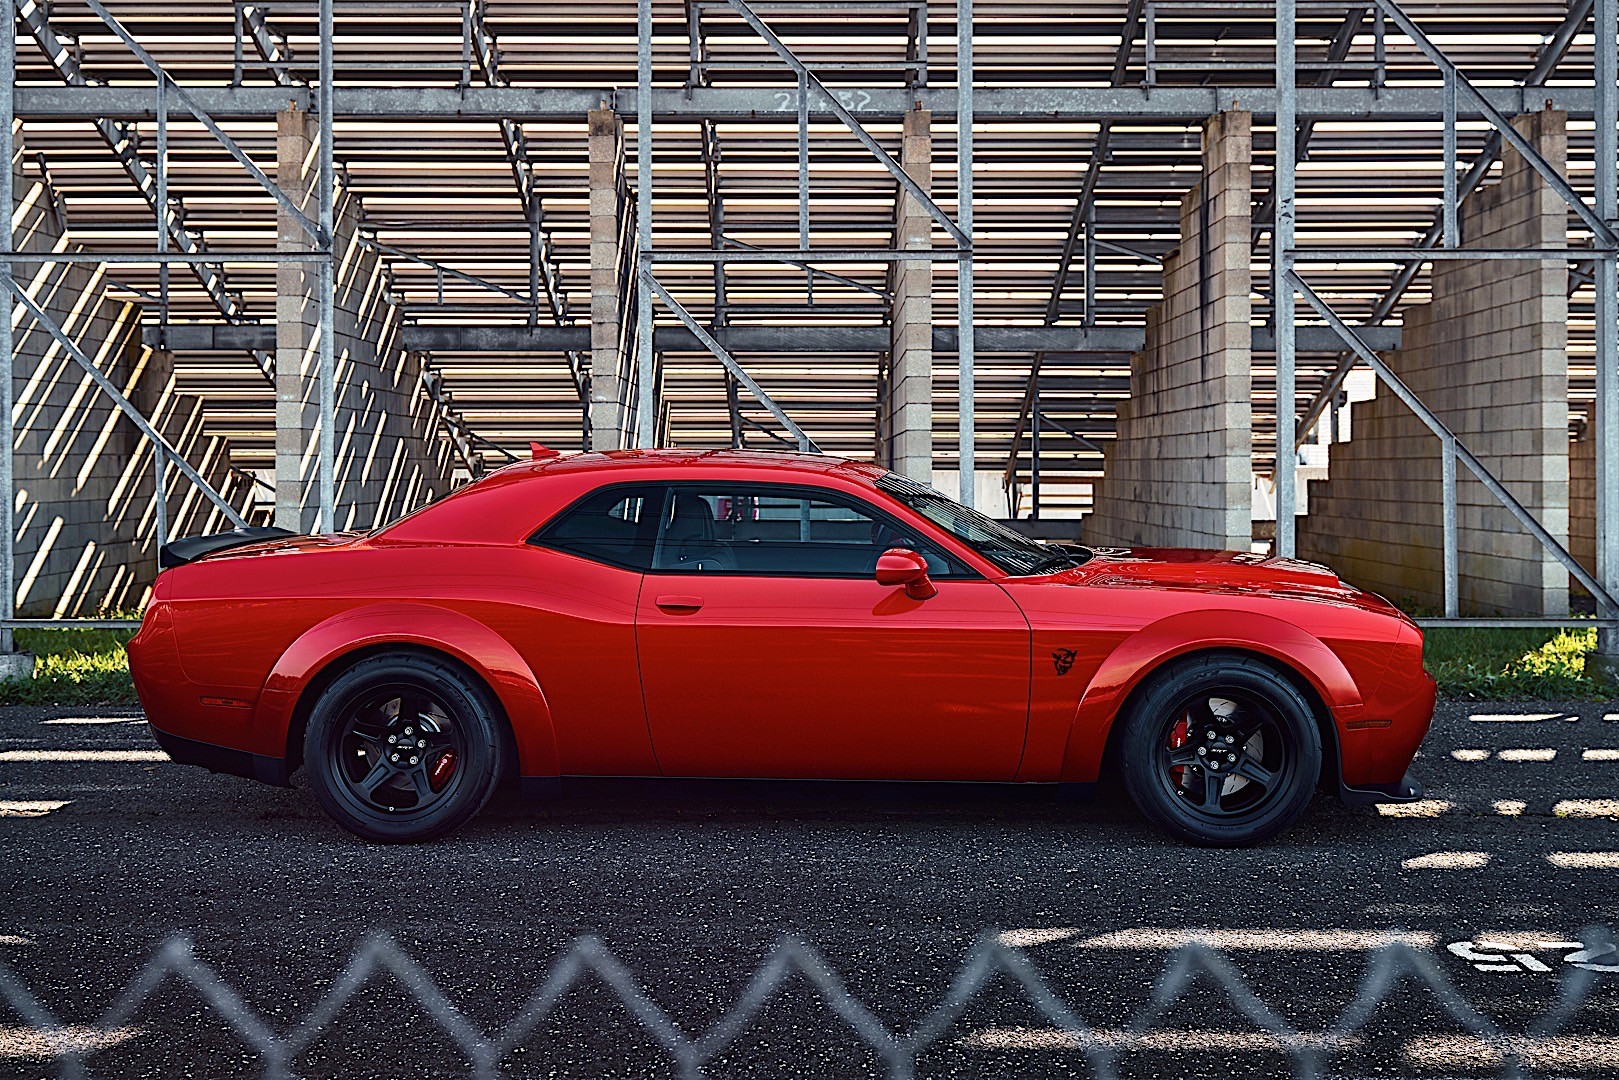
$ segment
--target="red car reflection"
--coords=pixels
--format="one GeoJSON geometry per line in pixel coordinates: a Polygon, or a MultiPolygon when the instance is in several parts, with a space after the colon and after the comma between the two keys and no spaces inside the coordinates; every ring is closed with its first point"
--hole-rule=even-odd
{"type": "Polygon", "coordinates": [[[463,825],[505,780],[547,790],[566,777],[760,777],[1091,784],[1114,768],[1146,816],[1173,834],[1200,845],[1255,844],[1293,822],[1320,785],[1353,802],[1415,799],[1406,770],[1431,721],[1435,686],[1422,667],[1422,632],[1384,599],[1349,587],[1321,566],[1242,553],[1181,550],[1095,550],[1038,544],[928,489],[870,465],[819,456],[726,452],[649,451],[581,455],[509,466],[379,531],[317,536],[258,529],[171,543],[141,630],[128,646],[135,683],[157,739],[174,759],[282,785],[301,764],[324,808],[344,827],[373,840],[424,840],[463,825]]]}

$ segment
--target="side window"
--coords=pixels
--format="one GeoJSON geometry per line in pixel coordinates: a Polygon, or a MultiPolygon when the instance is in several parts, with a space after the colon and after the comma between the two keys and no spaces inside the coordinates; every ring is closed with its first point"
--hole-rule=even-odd
{"type": "Polygon", "coordinates": [[[664,491],[659,486],[607,488],[584,499],[541,530],[530,542],[627,569],[645,571],[651,567],[664,491]]]}
{"type": "Polygon", "coordinates": [[[773,486],[678,485],[667,508],[655,563],[656,570],[781,576],[866,577],[873,573],[878,555],[892,546],[912,547],[922,553],[936,576],[949,576],[962,570],[890,519],[841,496],[773,486]]]}

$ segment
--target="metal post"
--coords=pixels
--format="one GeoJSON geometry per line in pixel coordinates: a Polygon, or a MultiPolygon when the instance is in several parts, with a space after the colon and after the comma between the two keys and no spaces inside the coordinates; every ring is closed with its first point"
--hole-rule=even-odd
{"type": "Polygon", "coordinates": [[[525,205],[529,227],[529,273],[530,325],[535,326],[539,324],[541,282],[541,261],[543,257],[540,221],[541,206],[531,187],[525,205]]]}
{"type": "Polygon", "coordinates": [[[1275,477],[1276,512],[1275,551],[1278,556],[1291,557],[1295,554],[1295,413],[1296,409],[1294,293],[1290,275],[1292,250],[1295,242],[1295,175],[1296,79],[1295,0],[1276,0],[1276,68],[1275,165],[1273,187],[1276,194],[1271,244],[1273,329],[1276,373],[1276,432],[1275,477]]]}
{"type": "Polygon", "coordinates": [[[155,546],[159,572],[162,568],[161,549],[167,542],[168,529],[167,520],[166,457],[160,448],[153,444],[155,546]]]}
{"type": "MultiPolygon", "coordinates": [[[[638,33],[636,229],[637,233],[636,264],[642,270],[633,277],[639,282],[642,274],[650,269],[648,257],[652,244],[652,80],[653,19],[652,0],[638,0],[638,33]]],[[[656,444],[657,416],[657,390],[654,370],[652,293],[643,283],[637,287],[637,445],[648,449],[656,444]]]]}
{"type": "Polygon", "coordinates": [[[1456,459],[1456,440],[1453,435],[1441,438],[1443,512],[1443,571],[1444,609],[1446,618],[1459,617],[1459,574],[1456,459]]]}
{"type": "Polygon", "coordinates": [[[1145,84],[1150,87],[1155,84],[1156,53],[1156,12],[1154,3],[1147,2],[1145,12],[1145,84]]]}
{"type": "Polygon", "coordinates": [[[1030,421],[1031,481],[1031,520],[1040,520],[1040,435],[1042,420],[1041,415],[1038,372],[1036,372],[1032,386],[1032,399],[1030,421]]]}
{"type": "MultiPolygon", "coordinates": [[[[809,84],[806,74],[800,73],[798,80],[797,178],[798,186],[798,242],[801,249],[808,250],[810,221],[809,202],[809,84]]],[[[814,273],[806,268],[806,294],[808,303],[814,304],[814,273]]]]}
{"type": "Polygon", "coordinates": [[[1457,141],[1457,80],[1454,72],[1446,71],[1443,88],[1444,116],[1443,150],[1444,156],[1442,222],[1443,247],[1460,247],[1461,241],[1458,220],[1457,141]]]}
{"type": "MultiPolygon", "coordinates": [[[[0,374],[0,535],[0,616],[7,622],[15,617],[14,532],[15,485],[14,468],[14,368],[13,301],[6,295],[0,310],[0,374]]],[[[15,13],[13,0],[0,0],[0,89],[0,205],[4,214],[3,251],[14,251],[13,217],[15,206],[13,164],[15,159],[14,128],[14,97],[16,73],[15,13]]],[[[0,653],[14,652],[13,634],[9,625],[0,622],[0,653]]],[[[0,277],[9,281],[12,267],[9,260],[0,261],[0,277]]]]}
{"type": "Polygon", "coordinates": [[[971,508],[975,501],[975,434],[974,367],[975,357],[973,237],[973,42],[973,0],[957,0],[957,177],[958,181],[956,225],[961,235],[958,262],[958,304],[959,500],[971,508]]]}
{"type": "Polygon", "coordinates": [[[318,452],[320,529],[323,533],[336,530],[335,499],[336,438],[334,322],[335,261],[333,133],[333,0],[319,0],[319,71],[320,93],[318,165],[318,243],[330,257],[319,263],[319,421],[318,452]]]}
{"type": "MultiPolygon", "coordinates": [[[[166,74],[158,74],[156,81],[155,105],[157,113],[156,146],[156,249],[160,252],[168,252],[170,224],[168,185],[168,160],[169,139],[167,109],[169,79],[166,74]]],[[[170,291],[169,266],[166,262],[159,265],[159,314],[160,340],[166,346],[169,320],[169,305],[170,291]]]]}
{"type": "Polygon", "coordinates": [[[1096,263],[1095,220],[1096,210],[1094,201],[1086,207],[1084,222],[1084,282],[1083,325],[1087,327],[1094,326],[1096,321],[1096,263]]]}
{"type": "MultiPolygon", "coordinates": [[[[1594,259],[1596,368],[1596,578],[1610,595],[1619,596],[1619,283],[1616,278],[1616,259],[1594,259]]],[[[1619,80],[1619,0],[1597,0],[1594,6],[1595,148],[1594,179],[1596,214],[1611,225],[1619,225],[1619,80]]],[[[1619,664],[1619,633],[1610,628],[1599,632],[1598,653],[1606,657],[1610,675],[1619,664]]],[[[1609,619],[1619,615],[1611,606],[1598,612],[1609,619]]]]}

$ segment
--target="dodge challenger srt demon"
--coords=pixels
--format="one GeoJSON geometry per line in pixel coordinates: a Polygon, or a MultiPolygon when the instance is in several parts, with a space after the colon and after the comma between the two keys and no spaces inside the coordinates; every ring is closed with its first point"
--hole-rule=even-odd
{"type": "Polygon", "coordinates": [[[1099,550],[1040,544],[919,484],[873,466],[824,456],[718,451],[636,451],[572,455],[510,465],[376,531],[307,536],[260,528],[170,543],[140,630],[128,645],[135,685],[157,740],[174,760],[283,785],[301,764],[323,808],[343,826],[373,841],[425,840],[466,823],[504,780],[545,791],[569,777],[746,777],[1091,784],[1114,769],[1145,816],[1175,836],[1203,845],[1255,844],[1295,821],[1319,786],[1353,803],[1413,800],[1419,791],[1405,772],[1430,724],[1436,687],[1423,668],[1421,630],[1381,597],[1353,588],[1319,565],[1246,553],[1169,549],[1099,550]]]}

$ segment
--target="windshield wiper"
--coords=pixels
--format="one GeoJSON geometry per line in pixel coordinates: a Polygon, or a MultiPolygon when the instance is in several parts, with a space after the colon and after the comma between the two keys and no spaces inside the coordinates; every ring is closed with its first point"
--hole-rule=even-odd
{"type": "Polygon", "coordinates": [[[1032,567],[1027,573],[1032,574],[1038,574],[1065,565],[1080,566],[1081,562],[1064,551],[1058,550],[1057,552],[1043,559],[1032,567]]]}

